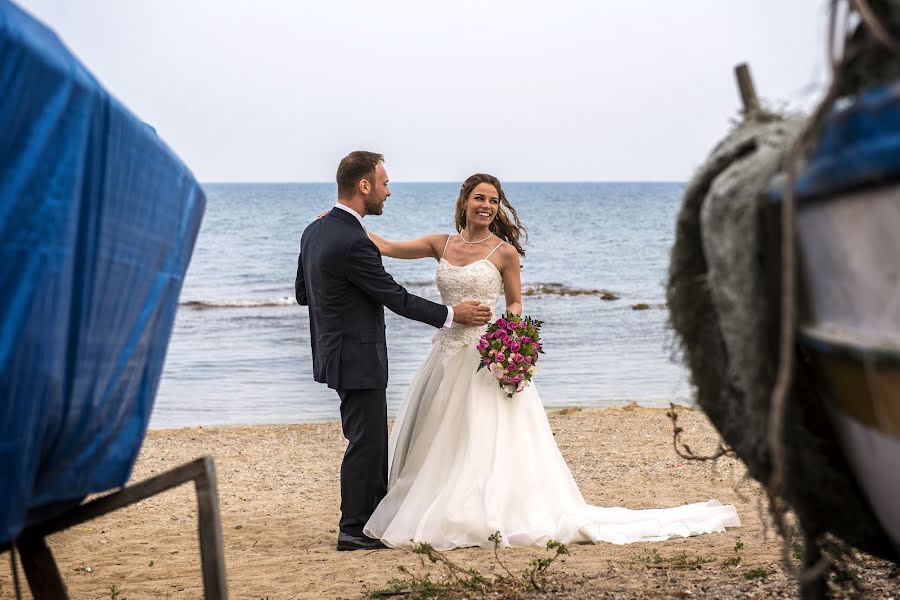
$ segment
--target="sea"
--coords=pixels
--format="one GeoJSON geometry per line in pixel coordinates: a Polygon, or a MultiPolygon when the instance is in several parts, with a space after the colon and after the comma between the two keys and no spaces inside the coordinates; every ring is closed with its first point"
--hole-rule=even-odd
{"type": "MultiPolygon", "coordinates": [[[[651,407],[668,406],[670,402],[691,403],[691,389],[686,370],[674,358],[674,342],[667,324],[664,287],[683,182],[526,183],[504,183],[504,191],[529,231],[522,273],[524,313],[541,320],[545,353],[535,382],[545,407],[604,407],[632,402],[651,407]],[[612,292],[618,299],[603,299],[603,292],[612,292]]],[[[340,418],[337,393],[313,381],[307,309],[295,303],[293,288],[300,238],[305,226],[334,204],[336,191],[334,183],[269,183],[261,184],[206,184],[208,204],[181,295],[164,369],[150,423],[150,428],[314,422],[340,418]]],[[[365,217],[366,227],[388,239],[411,239],[427,233],[451,233],[459,183],[395,183],[382,215],[365,217]]],[[[434,328],[385,311],[390,369],[387,396],[389,414],[396,414],[410,380],[429,350],[434,328]]],[[[385,269],[412,293],[439,301],[434,279],[436,263],[433,259],[405,260],[385,258],[385,269]]]]}

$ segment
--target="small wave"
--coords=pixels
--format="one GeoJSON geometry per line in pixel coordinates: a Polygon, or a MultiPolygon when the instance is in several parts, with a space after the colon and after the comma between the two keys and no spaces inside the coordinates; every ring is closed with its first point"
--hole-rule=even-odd
{"type": "Polygon", "coordinates": [[[200,310],[220,308],[241,308],[256,307],[287,306],[296,304],[296,299],[289,297],[279,297],[275,298],[252,300],[191,300],[180,302],[178,305],[196,310],[200,310]]]}
{"type": "Polygon", "coordinates": [[[594,296],[605,297],[609,299],[618,299],[619,294],[603,289],[594,289],[571,287],[561,283],[537,283],[539,284],[524,285],[522,289],[522,296],[594,296]]]}
{"type": "MultiPolygon", "coordinates": [[[[295,305],[296,301],[293,297],[285,296],[263,299],[233,299],[211,300],[185,300],[178,304],[183,307],[198,310],[225,308],[243,308],[288,306],[295,305]]],[[[522,289],[522,296],[596,296],[606,299],[619,299],[619,294],[603,289],[593,289],[572,287],[559,283],[537,283],[539,284],[524,285],[522,289]]],[[[421,294],[426,291],[434,288],[434,282],[410,282],[405,285],[410,291],[421,294]]]]}
{"type": "Polygon", "coordinates": [[[422,281],[399,281],[399,283],[408,289],[436,289],[436,285],[434,280],[424,280],[422,281]]]}

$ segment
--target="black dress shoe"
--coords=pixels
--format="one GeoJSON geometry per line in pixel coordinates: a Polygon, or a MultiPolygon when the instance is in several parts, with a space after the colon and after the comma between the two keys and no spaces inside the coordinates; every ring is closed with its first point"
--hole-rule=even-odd
{"type": "Polygon", "coordinates": [[[358,537],[341,532],[338,537],[337,546],[337,551],[372,550],[383,549],[388,548],[380,540],[364,536],[358,537]]]}

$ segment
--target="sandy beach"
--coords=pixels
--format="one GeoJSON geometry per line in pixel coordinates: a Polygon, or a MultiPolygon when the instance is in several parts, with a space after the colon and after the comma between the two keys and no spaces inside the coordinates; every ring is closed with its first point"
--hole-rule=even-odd
{"type": "MultiPolygon", "coordinates": [[[[784,575],[780,562],[780,541],[768,522],[759,485],[746,479],[743,464],[730,457],[713,464],[682,460],[672,449],[671,424],[664,411],[631,405],[619,408],[584,410],[570,409],[549,413],[559,446],[589,504],[638,508],[663,507],[712,499],[736,505],[743,526],[722,533],[668,541],[617,546],[609,544],[571,546],[571,555],[553,564],[555,598],[726,597],[797,597],[796,585],[784,575]],[[697,569],[679,569],[674,556],[700,563],[697,569]]],[[[335,548],[339,510],[338,468],[345,445],[338,421],[317,424],[161,430],[149,431],[131,479],[140,480],[206,454],[216,458],[229,589],[232,599],[362,598],[398,575],[397,565],[418,568],[419,558],[401,550],[338,553],[335,548]]],[[[72,598],[110,598],[112,585],[121,592],[120,598],[202,598],[193,488],[186,485],[49,539],[72,598]]],[[[685,429],[685,439],[697,453],[714,450],[719,437],[701,412],[681,407],[679,422],[685,429]]],[[[872,583],[862,597],[888,598],[899,582],[896,569],[879,561],[865,560],[861,580],[872,583]]],[[[499,571],[490,549],[463,549],[448,553],[454,561],[488,573],[499,571]]],[[[501,549],[501,558],[515,572],[523,570],[532,558],[547,554],[539,548],[501,549]]],[[[0,575],[0,598],[14,598],[9,568],[0,575]]],[[[848,587],[848,598],[859,593],[848,587]]]]}

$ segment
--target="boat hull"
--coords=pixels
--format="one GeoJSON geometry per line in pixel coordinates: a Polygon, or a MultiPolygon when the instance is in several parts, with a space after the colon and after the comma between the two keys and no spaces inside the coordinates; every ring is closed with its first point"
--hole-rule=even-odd
{"type": "Polygon", "coordinates": [[[826,400],[831,421],[844,454],[880,523],[900,554],[900,185],[884,185],[802,203],[798,209],[797,222],[804,302],[804,315],[799,338],[801,347],[813,366],[819,391],[826,400]]]}

